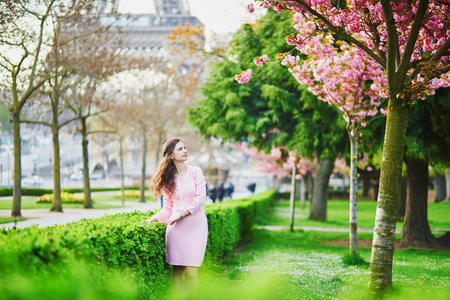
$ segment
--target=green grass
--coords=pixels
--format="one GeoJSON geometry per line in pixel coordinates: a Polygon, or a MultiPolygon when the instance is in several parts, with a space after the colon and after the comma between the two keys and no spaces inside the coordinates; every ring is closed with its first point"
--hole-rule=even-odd
{"type": "MultiPolygon", "coordinates": [[[[330,227],[349,228],[349,200],[330,200],[328,204],[327,214],[328,220],[324,222],[309,220],[309,203],[302,209],[298,203],[296,203],[294,226],[316,226],[329,228],[330,227]]],[[[450,221],[447,220],[450,213],[450,203],[428,203],[428,217],[431,230],[450,230],[450,221]]],[[[373,228],[375,221],[376,205],[376,201],[358,201],[357,208],[358,228],[373,228]]],[[[290,209],[288,200],[280,200],[275,207],[273,213],[268,219],[266,225],[289,225],[289,217],[290,209]]],[[[397,229],[401,229],[404,222],[397,222],[397,229]]]]}
{"type": "MultiPolygon", "coordinates": [[[[297,230],[292,233],[287,231],[269,231],[260,229],[254,231],[253,242],[245,246],[239,251],[233,253],[224,264],[211,264],[200,269],[199,280],[199,299],[367,299],[367,285],[369,278],[369,266],[345,266],[342,261],[342,256],[348,252],[347,246],[333,246],[326,243],[330,240],[348,239],[347,235],[330,232],[318,232],[297,230]]],[[[393,275],[394,292],[387,299],[446,299],[450,290],[450,252],[406,249],[394,252],[393,275]]],[[[371,248],[359,248],[359,255],[369,262],[371,248]]],[[[358,236],[365,239],[367,233],[358,236]]]]}
{"type": "Polygon", "coordinates": [[[3,224],[13,222],[16,220],[17,221],[21,221],[25,219],[10,217],[0,217],[0,224],[3,224]]]}
{"type": "MultiPolygon", "coordinates": [[[[369,265],[371,248],[358,247],[359,256],[368,263],[356,266],[344,265],[343,258],[348,252],[348,232],[329,232],[296,230],[292,233],[287,230],[271,231],[255,228],[252,232],[252,242],[241,246],[221,263],[208,262],[199,270],[199,284],[198,299],[314,299],[360,299],[364,300],[368,299],[369,265]],[[331,241],[344,241],[342,246],[333,246],[331,241]]],[[[395,251],[393,269],[393,292],[387,295],[385,299],[406,300],[421,299],[447,299],[450,292],[450,251],[406,249],[395,251]]],[[[348,201],[330,201],[328,205],[329,222],[319,222],[307,220],[309,209],[296,208],[296,226],[344,227],[348,229],[348,201]]],[[[450,212],[450,205],[429,204],[429,218],[433,229],[450,229],[450,221],[447,217],[450,212]]],[[[289,225],[289,201],[278,201],[272,213],[265,222],[266,225],[289,225]]],[[[358,206],[359,227],[373,227],[376,203],[371,201],[359,201],[358,206]]],[[[374,234],[366,232],[358,232],[358,240],[371,240],[374,234]]],[[[401,235],[396,233],[396,239],[400,239],[401,235]]]]}

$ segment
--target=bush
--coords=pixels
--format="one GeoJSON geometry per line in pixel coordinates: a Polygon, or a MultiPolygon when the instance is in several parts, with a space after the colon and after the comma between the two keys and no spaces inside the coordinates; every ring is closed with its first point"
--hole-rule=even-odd
{"type": "MultiPolygon", "coordinates": [[[[78,221],[64,226],[56,226],[43,228],[33,227],[15,230],[0,230],[0,279],[7,278],[27,277],[31,281],[42,276],[55,276],[59,277],[79,261],[92,265],[92,264],[122,272],[129,272],[136,281],[136,299],[160,299],[162,294],[169,287],[172,269],[165,261],[165,224],[142,222],[152,216],[154,212],[136,212],[110,215],[101,218],[78,221]]],[[[206,259],[220,259],[229,253],[237,245],[244,235],[249,233],[254,220],[267,216],[267,210],[274,197],[274,192],[270,191],[241,200],[235,200],[213,205],[206,205],[205,210],[209,224],[209,232],[206,259]]],[[[42,298],[41,290],[37,288],[35,298],[42,298]]],[[[73,279],[75,286],[80,279],[73,279]]],[[[16,299],[13,294],[8,299],[16,299]]],[[[70,276],[65,280],[73,280],[70,276]]],[[[48,280],[50,285],[54,281],[48,280]]]]}
{"type": "MultiPolygon", "coordinates": [[[[84,201],[84,194],[73,194],[66,192],[61,192],[61,199],[62,203],[83,203],[84,201]]],[[[37,203],[53,203],[54,194],[44,194],[38,198],[37,203]]]]}
{"type": "MultiPolygon", "coordinates": [[[[141,194],[141,191],[139,190],[132,190],[126,189],[128,190],[124,190],[125,197],[128,198],[139,198],[141,194]]],[[[144,194],[146,198],[150,198],[150,192],[148,191],[144,191],[144,194]]],[[[116,197],[121,197],[123,193],[119,192],[117,194],[116,192],[116,197]]]]}
{"type": "Polygon", "coordinates": [[[357,253],[351,255],[347,253],[342,257],[342,261],[344,265],[349,266],[356,266],[358,265],[363,266],[367,266],[371,265],[366,261],[357,253]]]}

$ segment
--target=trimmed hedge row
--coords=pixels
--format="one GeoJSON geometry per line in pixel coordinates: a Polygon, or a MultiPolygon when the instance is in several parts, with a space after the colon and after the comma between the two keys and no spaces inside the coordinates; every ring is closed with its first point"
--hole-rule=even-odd
{"type": "MultiPolygon", "coordinates": [[[[45,194],[53,194],[53,189],[33,188],[22,188],[22,196],[41,196],[45,194]]],[[[114,187],[112,188],[91,188],[91,192],[117,191],[119,191],[122,189],[119,187],[114,187]]],[[[1,188],[0,189],[0,196],[12,196],[13,194],[13,189],[8,187],[3,187],[1,188]]],[[[63,188],[64,191],[71,193],[82,193],[84,192],[83,188],[63,188]]],[[[127,187],[124,189],[131,190],[139,190],[139,187],[127,187]]]]}
{"type": "MultiPolygon", "coordinates": [[[[88,265],[98,265],[133,274],[136,284],[135,296],[140,299],[159,299],[170,283],[171,267],[165,263],[165,226],[160,223],[141,222],[151,217],[154,212],[136,212],[111,215],[96,219],[83,220],[66,225],[41,228],[34,227],[16,230],[3,230],[0,235],[0,293],[4,294],[1,287],[2,280],[6,281],[18,275],[26,274],[29,278],[40,277],[43,273],[60,275],[76,263],[82,262],[88,265]]],[[[241,200],[235,200],[217,204],[205,206],[209,229],[206,259],[219,259],[230,253],[242,239],[247,237],[254,221],[266,216],[275,195],[275,191],[269,191],[241,200]]]]}

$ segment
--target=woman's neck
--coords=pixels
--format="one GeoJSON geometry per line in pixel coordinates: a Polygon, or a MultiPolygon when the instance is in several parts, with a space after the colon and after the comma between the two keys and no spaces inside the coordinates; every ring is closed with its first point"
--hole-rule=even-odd
{"type": "Polygon", "coordinates": [[[176,173],[175,177],[180,177],[185,175],[188,169],[188,167],[183,163],[185,162],[180,163],[176,163],[175,161],[175,165],[177,170],[177,175],[176,173]]]}

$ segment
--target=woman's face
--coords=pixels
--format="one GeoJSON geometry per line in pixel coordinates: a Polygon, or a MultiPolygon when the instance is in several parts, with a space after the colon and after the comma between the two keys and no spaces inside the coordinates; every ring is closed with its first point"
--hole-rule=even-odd
{"type": "Polygon", "coordinates": [[[187,160],[188,158],[187,151],[186,147],[183,142],[181,142],[181,141],[177,143],[173,151],[172,156],[173,160],[176,162],[183,162],[187,160]]]}

